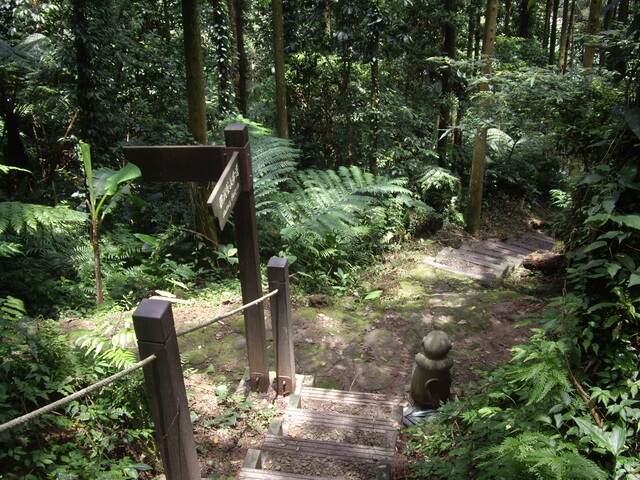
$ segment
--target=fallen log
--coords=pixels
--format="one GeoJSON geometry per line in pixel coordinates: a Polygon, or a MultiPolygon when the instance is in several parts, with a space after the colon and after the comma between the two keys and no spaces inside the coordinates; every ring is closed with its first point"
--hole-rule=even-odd
{"type": "Polygon", "coordinates": [[[548,253],[538,253],[534,252],[526,256],[523,261],[523,267],[530,270],[536,270],[548,274],[556,273],[566,266],[566,258],[564,254],[560,253],[546,252],[548,253]]]}

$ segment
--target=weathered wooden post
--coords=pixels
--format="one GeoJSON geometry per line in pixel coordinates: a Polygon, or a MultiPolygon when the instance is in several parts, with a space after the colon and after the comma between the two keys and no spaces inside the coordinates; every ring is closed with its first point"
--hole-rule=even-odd
{"type": "Polygon", "coordinates": [[[293,341],[291,322],[291,299],[290,295],[288,259],[274,257],[269,260],[267,269],[269,282],[269,291],[278,289],[278,293],[271,297],[271,312],[273,336],[275,346],[276,362],[276,390],[279,395],[287,395],[295,392],[295,367],[293,341]]]}
{"type": "MultiPolygon", "coordinates": [[[[232,123],[225,128],[225,146],[198,145],[190,146],[130,146],[122,148],[126,158],[142,170],[142,180],[168,182],[217,182],[208,203],[220,221],[220,229],[224,226],[233,207],[243,303],[248,304],[262,296],[257,230],[250,145],[247,125],[240,123],[232,123]]],[[[246,309],[244,314],[251,390],[265,393],[269,387],[269,372],[267,356],[264,308],[261,303],[246,309]]]]}
{"type": "MultiPolygon", "coordinates": [[[[243,301],[246,304],[260,298],[262,294],[257,229],[253,188],[253,176],[248,131],[247,125],[242,123],[231,123],[224,129],[225,143],[228,150],[238,152],[238,163],[241,189],[234,210],[234,215],[239,264],[240,279],[243,301]]],[[[269,374],[266,344],[266,334],[263,303],[259,303],[245,310],[244,315],[251,387],[253,391],[266,392],[269,387],[269,374]]]]}
{"type": "Polygon", "coordinates": [[[145,382],[155,426],[156,437],[167,480],[200,480],[201,477],[191,422],[172,311],[170,301],[143,299],[133,315],[134,324],[141,360],[154,354],[157,359],[144,367],[145,382]]]}

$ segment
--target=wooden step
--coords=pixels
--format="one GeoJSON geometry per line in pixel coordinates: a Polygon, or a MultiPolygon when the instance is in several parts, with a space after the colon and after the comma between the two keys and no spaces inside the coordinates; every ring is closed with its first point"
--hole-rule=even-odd
{"type": "Polygon", "coordinates": [[[538,251],[544,251],[544,248],[540,248],[539,246],[533,245],[529,243],[522,241],[518,239],[511,239],[504,242],[510,244],[508,245],[516,246],[524,250],[528,253],[532,253],[538,251]]]}
{"type": "Polygon", "coordinates": [[[289,453],[298,456],[304,456],[326,458],[330,458],[347,462],[354,461],[361,463],[370,463],[378,465],[391,465],[393,461],[395,447],[376,447],[319,440],[305,439],[294,437],[282,436],[267,434],[262,445],[262,452],[268,452],[289,453]]]}
{"type": "Polygon", "coordinates": [[[511,252],[512,254],[521,255],[527,255],[531,253],[531,249],[527,247],[527,248],[517,245],[508,240],[507,242],[501,242],[490,240],[485,243],[491,246],[500,248],[507,251],[511,252]]]}
{"type": "Polygon", "coordinates": [[[515,269],[521,266],[523,259],[523,255],[519,254],[515,254],[511,251],[503,249],[480,242],[465,242],[460,246],[460,250],[469,251],[500,259],[508,263],[511,268],[515,269]]]}
{"type": "Polygon", "coordinates": [[[342,414],[331,412],[318,412],[309,410],[293,409],[287,409],[284,416],[281,420],[275,421],[270,425],[269,433],[278,434],[298,438],[322,439],[349,444],[369,445],[375,447],[385,447],[392,448],[396,445],[399,432],[399,422],[390,419],[342,414]]]}
{"type": "Polygon", "coordinates": [[[426,264],[439,269],[478,280],[484,283],[491,284],[496,278],[495,273],[489,272],[482,274],[471,272],[458,268],[446,265],[436,262],[434,258],[427,258],[425,261],[426,264]]]}
{"type": "Polygon", "coordinates": [[[554,249],[558,243],[557,240],[552,237],[540,233],[532,232],[525,232],[517,239],[524,243],[528,243],[538,247],[542,251],[550,251],[554,249]]]}
{"type": "Polygon", "coordinates": [[[396,431],[399,426],[397,422],[391,419],[385,418],[376,418],[330,412],[321,412],[308,410],[294,409],[285,409],[285,419],[297,424],[308,423],[312,423],[316,425],[324,425],[337,428],[349,428],[365,430],[382,431],[396,431]]]}
{"type": "Polygon", "coordinates": [[[472,251],[464,250],[448,250],[448,249],[440,252],[436,258],[436,262],[442,263],[445,258],[450,257],[459,259],[471,263],[489,268],[494,271],[494,272],[497,277],[501,277],[509,269],[509,263],[500,258],[493,257],[472,251]]]}
{"type": "Polygon", "coordinates": [[[339,402],[348,404],[365,405],[373,405],[377,406],[382,405],[392,408],[401,403],[401,401],[398,397],[394,397],[383,394],[379,394],[368,392],[362,392],[326,389],[306,386],[303,386],[301,390],[301,396],[303,400],[307,399],[311,400],[331,402],[339,402]]]}
{"type": "Polygon", "coordinates": [[[281,472],[270,470],[265,470],[253,468],[242,468],[239,473],[238,480],[294,480],[292,479],[301,480],[332,480],[337,478],[335,477],[323,477],[281,472]]]}

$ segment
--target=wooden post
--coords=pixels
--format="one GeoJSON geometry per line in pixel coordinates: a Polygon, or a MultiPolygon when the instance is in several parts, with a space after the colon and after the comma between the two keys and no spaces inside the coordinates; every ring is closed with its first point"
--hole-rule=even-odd
{"type": "Polygon", "coordinates": [[[277,289],[278,293],[271,297],[271,312],[273,336],[275,346],[276,362],[276,389],[278,394],[285,395],[295,393],[295,367],[293,341],[291,325],[291,301],[290,294],[288,260],[284,258],[272,257],[268,264],[269,291],[277,289]]]}
{"type": "Polygon", "coordinates": [[[141,360],[154,354],[157,359],[144,367],[144,376],[155,427],[156,437],[167,480],[200,480],[201,476],[190,417],[171,306],[170,302],[159,300],[143,299],[133,315],[134,324],[141,360]]]}
{"type": "MultiPolygon", "coordinates": [[[[224,130],[226,148],[238,152],[238,162],[241,186],[241,190],[234,209],[234,220],[238,253],[241,289],[244,304],[250,303],[262,296],[255,203],[253,191],[253,176],[248,131],[247,125],[241,123],[231,123],[224,130]]],[[[266,334],[263,303],[248,308],[244,311],[245,329],[247,344],[250,381],[252,391],[265,392],[269,389],[269,373],[266,343],[266,334]]]]}

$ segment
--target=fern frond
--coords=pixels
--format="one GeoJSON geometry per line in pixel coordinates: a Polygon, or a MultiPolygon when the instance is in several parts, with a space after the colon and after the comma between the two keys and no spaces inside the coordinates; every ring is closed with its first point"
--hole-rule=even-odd
{"type": "Polygon", "coordinates": [[[511,383],[521,383],[526,393],[527,401],[527,405],[540,402],[546,398],[552,391],[559,395],[573,390],[573,387],[567,375],[565,368],[557,362],[548,362],[544,360],[530,364],[522,364],[513,374],[511,383]]]}
{"type": "Polygon", "coordinates": [[[499,445],[492,447],[485,451],[483,456],[490,457],[481,464],[489,470],[499,464],[503,474],[509,471],[509,476],[522,475],[528,478],[538,478],[562,480],[571,479],[580,480],[584,479],[605,480],[609,476],[592,461],[577,454],[570,444],[565,444],[556,436],[551,437],[538,432],[522,432],[518,436],[505,438],[499,445]]]}
{"type": "Polygon", "coordinates": [[[64,224],[85,222],[88,216],[84,213],[72,210],[66,206],[62,206],[52,207],[43,205],[20,203],[22,202],[0,202],[0,234],[12,230],[19,234],[28,231],[34,232],[41,228],[52,228],[64,224]]]}
{"type": "Polygon", "coordinates": [[[8,242],[0,240],[0,258],[7,258],[17,256],[22,254],[22,246],[19,244],[11,242],[8,242]]]}
{"type": "Polygon", "coordinates": [[[424,174],[419,180],[420,185],[424,191],[432,189],[440,190],[447,189],[454,192],[459,189],[461,183],[459,178],[449,170],[433,165],[428,165],[424,174]]]}

